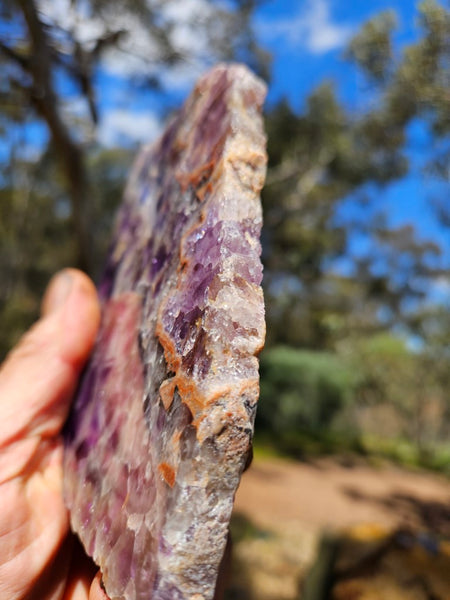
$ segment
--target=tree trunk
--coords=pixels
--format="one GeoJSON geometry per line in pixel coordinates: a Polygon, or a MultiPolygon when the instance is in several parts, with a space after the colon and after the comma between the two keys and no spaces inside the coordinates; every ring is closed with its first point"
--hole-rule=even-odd
{"type": "Polygon", "coordinates": [[[53,85],[53,68],[51,50],[45,29],[39,18],[38,11],[34,0],[19,0],[19,4],[23,13],[30,35],[31,45],[28,69],[33,81],[30,90],[30,99],[39,114],[46,122],[50,130],[52,142],[64,172],[71,204],[76,244],[76,262],[78,267],[92,274],[92,248],[88,212],[89,190],[88,175],[81,146],[72,138],[71,133],[61,117],[58,101],[53,85]]]}

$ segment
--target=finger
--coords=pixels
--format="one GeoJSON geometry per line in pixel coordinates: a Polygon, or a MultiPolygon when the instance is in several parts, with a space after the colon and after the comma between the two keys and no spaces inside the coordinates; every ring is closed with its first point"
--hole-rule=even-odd
{"type": "Polygon", "coordinates": [[[89,600],[109,600],[109,599],[104,590],[101,577],[101,572],[99,571],[93,581],[91,587],[89,596],[89,600]]]}
{"type": "Polygon", "coordinates": [[[44,298],[41,318],[22,339],[16,349],[10,354],[0,371],[0,447],[26,435],[53,436],[59,432],[66,417],[70,400],[80,372],[93,346],[100,319],[99,305],[95,288],[89,278],[79,271],[71,269],[58,274],[51,282],[44,298]]]}
{"type": "Polygon", "coordinates": [[[59,339],[59,347],[62,359],[75,367],[82,367],[91,350],[98,329],[100,318],[100,308],[96,288],[90,279],[83,272],[73,269],[66,269],[53,277],[44,295],[41,308],[41,313],[44,318],[60,314],[62,323],[59,339]]]}

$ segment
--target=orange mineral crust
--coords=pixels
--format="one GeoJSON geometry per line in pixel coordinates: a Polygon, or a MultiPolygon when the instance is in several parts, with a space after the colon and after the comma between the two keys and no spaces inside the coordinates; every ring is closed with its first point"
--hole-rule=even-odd
{"type": "Polygon", "coordinates": [[[64,490],[72,527],[101,570],[106,590],[111,600],[212,600],[219,566],[225,548],[234,495],[250,452],[259,385],[257,356],[264,343],[265,330],[260,253],[261,209],[259,194],[265,177],[266,157],[261,111],[266,87],[243,65],[219,65],[201,78],[188,100],[155,144],[140,151],[128,182],[99,292],[104,309],[101,330],[66,427],[64,490]]]}

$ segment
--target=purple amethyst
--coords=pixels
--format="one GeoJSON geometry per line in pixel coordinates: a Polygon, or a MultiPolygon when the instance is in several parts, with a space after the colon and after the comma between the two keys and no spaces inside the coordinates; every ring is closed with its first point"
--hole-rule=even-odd
{"type": "Polygon", "coordinates": [[[259,384],[257,355],[263,345],[265,332],[260,255],[261,206],[258,196],[264,180],[266,159],[261,110],[266,87],[242,65],[219,65],[203,77],[159,141],[139,153],[128,183],[100,293],[103,306],[101,330],[66,427],[65,494],[73,529],[102,571],[105,586],[111,600],[209,600],[213,597],[219,564],[224,551],[234,495],[250,449],[259,384]]]}

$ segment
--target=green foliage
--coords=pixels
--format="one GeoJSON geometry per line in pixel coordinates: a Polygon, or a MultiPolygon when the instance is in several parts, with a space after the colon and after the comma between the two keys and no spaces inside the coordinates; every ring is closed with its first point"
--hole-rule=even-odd
{"type": "Polygon", "coordinates": [[[229,3],[213,2],[202,10],[186,13],[174,11],[175,2],[136,0],[90,0],[70,3],[67,8],[71,15],[64,19],[49,3],[13,0],[0,8],[0,67],[3,75],[0,84],[0,132],[3,138],[2,156],[6,157],[0,168],[0,282],[0,317],[2,324],[0,339],[0,359],[23,331],[38,316],[39,300],[50,276],[64,266],[76,266],[85,270],[94,278],[98,277],[111,231],[111,222],[128,172],[131,154],[128,149],[99,150],[95,140],[102,106],[114,107],[115,98],[101,98],[105,88],[98,82],[102,61],[108,53],[110,61],[128,59],[129,73],[122,78],[120,95],[133,97],[144,90],[163,93],[164,81],[170,70],[208,64],[240,55],[262,71],[267,57],[256,47],[252,30],[248,25],[255,3],[245,0],[229,3]],[[183,44],[176,32],[177,26],[191,29],[203,40],[193,47],[183,44]],[[139,30],[139,44],[134,44],[135,31],[139,30]],[[198,50],[203,42],[207,53],[198,50]],[[33,158],[29,159],[31,141],[33,158]],[[80,32],[89,30],[87,37],[80,32]]]}
{"type": "Polygon", "coordinates": [[[411,351],[403,339],[388,332],[381,332],[365,339],[347,339],[340,345],[339,354],[327,352],[314,352],[275,345],[261,356],[261,396],[255,425],[258,444],[266,444],[285,455],[298,456],[333,453],[341,451],[388,458],[402,464],[444,470],[448,447],[450,405],[448,393],[450,357],[437,359],[426,349],[411,351]]]}
{"type": "MultiPolygon", "coordinates": [[[[312,92],[299,114],[283,101],[266,116],[269,139],[269,170],[263,197],[266,225],[264,250],[266,294],[268,299],[269,343],[332,350],[347,335],[371,335],[378,330],[401,326],[412,334],[420,335],[419,321],[405,306],[420,306],[434,280],[442,275],[441,249],[436,243],[420,240],[412,224],[394,228],[389,223],[381,207],[383,188],[411,171],[408,130],[412,122],[419,123],[433,138],[422,167],[437,176],[446,176],[449,122],[448,91],[450,84],[449,49],[450,13],[446,8],[430,0],[420,6],[421,37],[400,52],[394,51],[392,36],[395,20],[392,12],[381,14],[363,26],[350,44],[348,56],[368,81],[367,100],[360,111],[350,110],[340,101],[334,84],[325,82],[312,92]],[[366,250],[357,254],[350,248],[356,235],[366,250]]],[[[444,202],[436,201],[443,226],[449,222],[444,202]]]]}
{"type": "Polygon", "coordinates": [[[368,435],[376,438],[385,437],[391,445],[396,440],[402,439],[409,442],[414,452],[423,460],[430,462],[430,457],[448,441],[448,430],[449,400],[448,391],[450,364],[450,357],[442,353],[435,354],[428,346],[416,351],[409,350],[404,341],[390,333],[384,332],[367,339],[347,342],[344,354],[349,362],[359,374],[359,381],[355,396],[355,405],[370,418],[360,423],[360,428],[368,435]],[[384,423],[391,414],[390,432],[381,429],[384,413],[384,423]]]}
{"type": "MultiPolygon", "coordinates": [[[[69,200],[65,192],[62,179],[50,154],[46,152],[36,164],[18,160],[11,164],[11,174],[0,191],[0,271],[2,278],[2,285],[0,289],[0,320],[2,324],[0,339],[0,360],[23,332],[38,316],[40,299],[47,283],[55,272],[68,266],[76,265],[77,253],[72,214],[69,200]]],[[[97,277],[102,267],[110,237],[113,217],[122,194],[123,183],[130,164],[132,155],[128,150],[98,150],[89,156],[89,165],[93,172],[90,212],[92,220],[91,225],[95,240],[92,263],[97,277]]]]}
{"type": "Polygon", "coordinates": [[[393,55],[391,37],[394,28],[396,24],[396,13],[390,10],[380,14],[364,25],[351,42],[348,51],[348,56],[363,67],[368,74],[376,80],[384,80],[387,76],[387,71],[391,63],[393,55]]]}
{"type": "Polygon", "coordinates": [[[2,284],[0,288],[0,319],[2,326],[0,341],[0,359],[36,317],[38,313],[40,295],[52,274],[58,269],[70,263],[73,256],[73,240],[68,219],[60,212],[60,198],[58,194],[48,193],[46,182],[47,175],[52,183],[49,187],[53,193],[56,188],[55,175],[44,168],[40,171],[33,165],[23,162],[14,164],[14,175],[0,191],[0,270],[2,284]]]}
{"type": "Polygon", "coordinates": [[[300,430],[322,430],[331,426],[334,418],[350,399],[355,383],[353,374],[337,356],[328,353],[310,352],[287,347],[274,347],[264,353],[261,358],[261,395],[257,418],[260,429],[277,434],[283,434],[300,430]]]}

